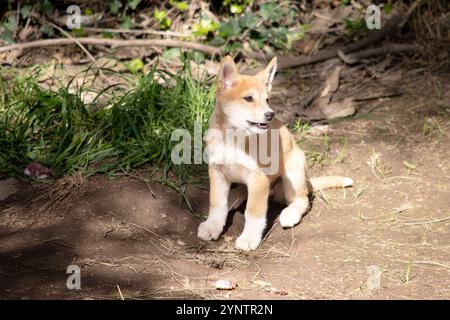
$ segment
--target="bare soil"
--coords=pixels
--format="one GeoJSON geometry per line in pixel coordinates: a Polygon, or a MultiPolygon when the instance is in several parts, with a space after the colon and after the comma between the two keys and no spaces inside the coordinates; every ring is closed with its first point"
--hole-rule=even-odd
{"type": "MultiPolygon", "coordinates": [[[[190,298],[195,299],[450,299],[450,86],[448,75],[414,73],[414,69],[397,67],[402,77],[375,77],[362,92],[367,94],[381,87],[399,89],[400,96],[358,102],[358,112],[355,116],[331,122],[327,138],[299,134],[303,140],[300,145],[309,153],[316,149],[323,154],[323,161],[313,161],[309,171],[311,176],[334,174],[348,175],[354,179],[355,187],[344,190],[329,190],[315,194],[310,211],[298,226],[284,231],[277,222],[277,216],[282,208],[272,204],[269,215],[273,218],[266,239],[256,252],[244,253],[234,249],[234,241],[244,226],[243,208],[231,213],[227,229],[218,241],[206,243],[197,239],[196,232],[200,219],[188,212],[177,192],[158,184],[149,185],[129,177],[111,179],[102,175],[86,179],[74,177],[45,186],[20,180],[17,192],[0,202],[0,297],[6,299],[120,299],[119,288],[125,299],[190,298]],[[68,290],[66,270],[69,265],[81,266],[81,290],[68,290]],[[217,279],[230,279],[239,286],[231,291],[216,290],[214,284],[217,279]],[[381,270],[381,284],[379,288],[368,285],[370,266],[381,270]]],[[[283,119],[292,123],[296,109],[308,93],[318,89],[328,73],[323,64],[278,76],[275,85],[274,108],[283,119]]],[[[348,68],[341,85],[344,94],[371,77],[370,68],[348,68]]],[[[191,187],[188,193],[196,210],[207,215],[208,191],[191,187]]]]}

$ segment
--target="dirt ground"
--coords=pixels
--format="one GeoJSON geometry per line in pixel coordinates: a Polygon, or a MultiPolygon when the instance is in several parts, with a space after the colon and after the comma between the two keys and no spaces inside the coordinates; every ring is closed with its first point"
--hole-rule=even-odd
{"type": "MultiPolygon", "coordinates": [[[[315,194],[310,211],[298,226],[284,231],[277,222],[277,216],[283,207],[272,205],[269,213],[272,222],[265,240],[256,252],[244,253],[234,249],[234,241],[244,226],[243,208],[231,213],[228,226],[218,241],[206,243],[197,239],[196,232],[200,219],[187,211],[177,192],[158,184],[148,185],[130,177],[111,179],[100,175],[85,180],[78,177],[65,178],[47,187],[22,180],[15,183],[18,190],[0,203],[0,297],[6,299],[119,299],[121,293],[125,299],[185,298],[198,299],[450,299],[450,86],[448,75],[436,75],[425,70],[395,66],[387,74],[379,75],[368,67],[346,67],[341,86],[344,92],[362,83],[367,83],[360,97],[382,88],[398,90],[398,95],[359,101],[357,115],[329,123],[327,137],[301,133],[301,145],[311,159],[309,175],[343,174],[355,179],[355,187],[344,190],[329,190],[315,194]],[[81,269],[81,290],[69,290],[66,286],[68,265],[78,265],[81,269]],[[239,286],[230,291],[216,290],[213,283],[220,279],[232,280],[239,286]],[[380,272],[380,288],[367,279],[373,278],[373,269],[380,272]]],[[[272,103],[281,118],[293,124],[296,108],[308,93],[317,89],[327,76],[326,63],[277,75],[272,103]]],[[[195,210],[207,215],[208,191],[191,187],[188,192],[195,210]]]]}

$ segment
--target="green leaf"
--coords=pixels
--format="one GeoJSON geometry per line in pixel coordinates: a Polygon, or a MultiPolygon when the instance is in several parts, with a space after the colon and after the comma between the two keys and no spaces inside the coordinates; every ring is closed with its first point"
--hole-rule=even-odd
{"type": "Polygon", "coordinates": [[[174,6],[179,10],[184,11],[188,9],[189,7],[189,6],[186,2],[180,1],[176,1],[175,3],[174,1],[174,6]]]}
{"type": "Polygon", "coordinates": [[[167,16],[167,12],[164,10],[160,10],[156,8],[155,9],[153,15],[154,18],[160,23],[161,23],[163,19],[167,16]]]}
{"type": "Polygon", "coordinates": [[[385,4],[383,9],[386,14],[390,14],[392,11],[394,7],[392,3],[387,3],[385,4]]]}
{"type": "Polygon", "coordinates": [[[259,34],[259,38],[264,39],[266,39],[271,37],[271,32],[268,28],[263,25],[260,25],[255,31],[259,34]]]}
{"type": "Polygon", "coordinates": [[[193,59],[195,63],[200,64],[204,62],[205,61],[205,57],[203,53],[196,51],[194,51],[193,55],[193,59]]]}
{"type": "Polygon", "coordinates": [[[199,23],[194,24],[192,27],[193,34],[199,36],[204,36],[211,32],[215,31],[219,28],[219,24],[211,19],[207,18],[202,18],[199,23]]]}
{"type": "Polygon", "coordinates": [[[126,15],[124,17],[123,15],[122,21],[120,25],[120,28],[124,29],[128,29],[132,27],[132,20],[130,16],[126,15]]]}
{"type": "Polygon", "coordinates": [[[256,39],[250,39],[250,46],[254,49],[263,49],[263,48],[265,44],[264,40],[263,40],[260,38],[256,39]]]}
{"type": "Polygon", "coordinates": [[[246,12],[245,14],[239,17],[238,21],[241,28],[245,29],[249,29],[254,28],[258,21],[256,15],[251,12],[246,12]]]}
{"type": "MultiPolygon", "coordinates": [[[[85,32],[83,28],[82,27],[78,29],[73,29],[71,33],[72,33],[73,36],[78,37],[83,37],[85,34],[85,32]]],[[[51,36],[54,34],[50,35],[51,36]]]]}
{"type": "Polygon", "coordinates": [[[10,15],[7,20],[3,23],[3,28],[4,26],[5,30],[13,32],[17,29],[17,23],[16,16],[14,15],[10,15]]]}
{"type": "Polygon", "coordinates": [[[301,40],[304,36],[305,33],[303,32],[291,32],[286,35],[286,37],[287,39],[285,47],[289,50],[292,49],[292,43],[295,41],[301,40]]]}
{"type": "Polygon", "coordinates": [[[166,60],[172,60],[181,56],[181,50],[178,48],[167,48],[169,49],[165,49],[162,55],[162,58],[166,60]]]}
{"type": "Polygon", "coordinates": [[[226,42],[223,38],[219,37],[214,37],[209,43],[210,45],[219,47],[220,46],[224,45],[226,42]]]}
{"type": "Polygon", "coordinates": [[[229,53],[237,49],[241,49],[242,47],[243,46],[239,43],[235,42],[233,43],[231,43],[227,45],[223,48],[226,53],[229,53]]]}
{"type": "MultiPolygon", "coordinates": [[[[44,25],[42,25],[39,30],[45,35],[48,37],[50,37],[54,36],[54,31],[53,27],[50,26],[46,24],[44,25]]],[[[74,31],[77,29],[73,30],[74,31]]]]}
{"type": "Polygon", "coordinates": [[[297,11],[293,9],[289,9],[289,11],[288,12],[290,21],[294,20],[298,14],[298,12],[297,11]]]}
{"type": "Polygon", "coordinates": [[[288,29],[285,27],[278,27],[276,28],[272,28],[271,31],[271,39],[270,43],[276,47],[282,49],[287,49],[288,37],[287,38],[288,33],[288,29]]]}
{"type": "Polygon", "coordinates": [[[230,8],[230,12],[234,14],[239,14],[243,12],[243,7],[241,5],[237,4],[231,4],[230,8]]]}
{"type": "Polygon", "coordinates": [[[21,6],[20,13],[21,16],[23,20],[24,19],[28,18],[29,14],[30,13],[32,8],[31,5],[24,5],[22,8],[21,6]]]}
{"type": "Polygon", "coordinates": [[[13,33],[12,32],[8,30],[4,30],[1,34],[0,32],[0,39],[8,43],[9,44],[14,43],[13,33]]]}
{"type": "Polygon", "coordinates": [[[44,14],[46,15],[50,15],[52,12],[54,8],[54,5],[48,0],[44,0],[44,1],[40,3],[39,8],[40,8],[39,11],[44,14]]]}
{"type": "Polygon", "coordinates": [[[226,22],[221,24],[221,25],[219,29],[219,34],[222,38],[226,39],[227,38],[234,37],[240,34],[242,30],[241,29],[239,25],[239,24],[235,18],[231,18],[226,22]]]}
{"type": "Polygon", "coordinates": [[[143,59],[137,58],[125,63],[126,66],[129,71],[133,73],[136,73],[144,68],[144,64],[142,60],[143,59]]]}
{"type": "Polygon", "coordinates": [[[172,20],[169,18],[163,18],[161,22],[160,23],[160,27],[162,30],[169,29],[172,24],[172,20]]]}
{"type": "Polygon", "coordinates": [[[364,18],[361,18],[353,20],[349,19],[345,19],[344,22],[345,28],[351,30],[356,30],[363,29],[366,27],[366,23],[364,18]]]}
{"type": "Polygon", "coordinates": [[[135,10],[141,1],[142,0],[128,0],[128,6],[133,10],[135,10]]]}
{"type": "Polygon", "coordinates": [[[110,12],[114,14],[116,14],[118,13],[120,8],[122,7],[122,3],[118,0],[113,0],[109,3],[108,7],[110,12]]]}
{"type": "Polygon", "coordinates": [[[270,3],[265,3],[260,5],[260,13],[263,18],[267,20],[274,21],[276,21],[280,19],[283,15],[283,13],[279,6],[276,2],[268,2],[270,3]]]}

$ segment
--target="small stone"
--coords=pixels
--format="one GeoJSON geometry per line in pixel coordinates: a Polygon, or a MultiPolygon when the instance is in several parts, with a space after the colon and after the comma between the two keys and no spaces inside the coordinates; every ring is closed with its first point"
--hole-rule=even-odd
{"type": "Polygon", "coordinates": [[[54,171],[50,169],[37,162],[33,162],[26,167],[24,171],[24,174],[32,178],[39,179],[46,179],[54,175],[54,171]]]}
{"type": "Polygon", "coordinates": [[[237,286],[238,285],[234,282],[230,280],[221,279],[216,281],[215,284],[216,289],[221,290],[232,290],[236,288],[237,286]]]}

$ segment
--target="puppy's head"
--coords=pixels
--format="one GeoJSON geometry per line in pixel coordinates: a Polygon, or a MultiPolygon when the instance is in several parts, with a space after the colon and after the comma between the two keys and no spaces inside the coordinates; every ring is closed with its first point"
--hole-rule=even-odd
{"type": "Polygon", "coordinates": [[[274,116],[274,112],[270,107],[268,103],[268,99],[276,69],[277,63],[277,57],[273,58],[264,70],[253,76],[243,75],[239,74],[236,65],[231,57],[227,56],[222,62],[218,74],[218,90],[217,97],[218,107],[222,109],[228,123],[235,129],[240,129],[249,134],[262,133],[267,130],[274,116]]]}

